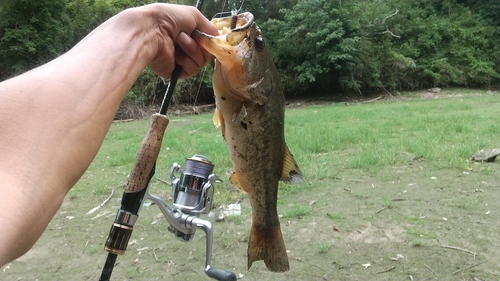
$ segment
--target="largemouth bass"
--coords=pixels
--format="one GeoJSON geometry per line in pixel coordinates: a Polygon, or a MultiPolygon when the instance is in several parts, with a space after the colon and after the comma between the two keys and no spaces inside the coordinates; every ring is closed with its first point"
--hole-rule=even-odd
{"type": "Polygon", "coordinates": [[[219,29],[219,36],[213,36],[197,31],[192,35],[198,44],[216,57],[213,82],[216,104],[214,123],[222,128],[222,134],[228,146],[234,168],[230,181],[236,184],[248,194],[252,209],[252,225],[247,252],[249,269],[254,261],[263,260],[268,269],[275,272],[289,271],[289,264],[285,246],[281,231],[277,208],[278,182],[294,183],[303,182],[302,173],[285,143],[284,132],[284,94],[278,79],[278,74],[261,32],[254,22],[252,13],[243,13],[235,16],[213,19],[212,23],[219,29]]]}

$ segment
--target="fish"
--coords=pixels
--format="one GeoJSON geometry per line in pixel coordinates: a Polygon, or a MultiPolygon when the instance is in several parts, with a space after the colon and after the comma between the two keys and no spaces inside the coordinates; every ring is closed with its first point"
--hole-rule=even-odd
{"type": "Polygon", "coordinates": [[[280,180],[289,184],[303,182],[304,177],[286,143],[284,134],[285,100],[283,89],[278,78],[278,73],[261,31],[255,22],[253,14],[246,12],[241,14],[220,18],[215,18],[211,21],[219,31],[219,35],[214,36],[195,30],[192,36],[199,46],[215,56],[214,72],[212,81],[216,106],[213,120],[216,127],[221,127],[222,135],[228,147],[234,170],[229,181],[237,185],[248,194],[252,212],[252,224],[247,248],[248,270],[255,261],[263,260],[267,268],[273,272],[285,272],[290,268],[277,210],[278,186],[280,180]]]}

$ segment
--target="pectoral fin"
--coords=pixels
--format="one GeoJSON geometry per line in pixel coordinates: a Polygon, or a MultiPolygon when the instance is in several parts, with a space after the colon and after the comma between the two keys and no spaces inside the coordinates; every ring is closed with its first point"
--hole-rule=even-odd
{"type": "Polygon", "coordinates": [[[302,173],[289,149],[288,148],[286,144],[285,145],[283,159],[282,173],[281,176],[280,180],[288,184],[292,184],[299,183],[303,182],[304,180],[302,173]]]}
{"type": "Polygon", "coordinates": [[[222,122],[222,117],[223,119],[222,115],[218,109],[219,108],[216,108],[214,114],[213,118],[213,122],[215,127],[218,128],[220,127],[222,122]]]}
{"type": "Polygon", "coordinates": [[[222,114],[218,108],[216,108],[214,113],[213,120],[214,126],[217,128],[221,127],[222,135],[225,140],[225,126],[224,119],[222,114]]]}
{"type": "Polygon", "coordinates": [[[241,191],[246,192],[247,192],[247,191],[243,189],[242,185],[240,183],[237,175],[236,172],[232,172],[234,173],[230,176],[229,181],[232,184],[238,186],[241,191]]]}

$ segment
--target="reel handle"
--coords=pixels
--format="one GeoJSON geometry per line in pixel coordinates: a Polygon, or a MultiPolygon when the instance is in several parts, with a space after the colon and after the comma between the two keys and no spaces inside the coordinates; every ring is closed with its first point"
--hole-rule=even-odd
{"type": "Polygon", "coordinates": [[[205,269],[205,271],[206,275],[214,279],[221,281],[236,281],[237,279],[236,275],[234,273],[230,272],[220,269],[208,266],[205,269]]]}

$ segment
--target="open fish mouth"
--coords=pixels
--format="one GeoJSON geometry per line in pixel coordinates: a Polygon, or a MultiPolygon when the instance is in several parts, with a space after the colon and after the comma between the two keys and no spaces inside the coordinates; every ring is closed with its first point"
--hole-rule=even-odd
{"type": "Polygon", "coordinates": [[[226,34],[230,31],[235,32],[247,31],[254,22],[254,18],[253,14],[247,12],[241,14],[229,16],[229,17],[216,18],[212,19],[212,22],[217,29],[219,30],[219,34],[222,35],[226,34]]]}
{"type": "Polygon", "coordinates": [[[225,17],[212,19],[212,23],[219,30],[219,35],[215,36],[196,30],[193,32],[193,37],[204,49],[213,54],[218,59],[223,59],[224,56],[230,55],[235,53],[235,47],[241,44],[255,26],[253,14],[246,12],[241,14],[225,17]]]}
{"type": "MultiPolygon", "coordinates": [[[[219,32],[219,36],[223,36],[228,37],[234,36],[236,34],[246,33],[250,27],[254,24],[254,15],[248,12],[247,12],[236,15],[228,16],[229,17],[216,18],[212,19],[212,24],[217,28],[219,32]]],[[[232,41],[237,44],[240,43],[236,41],[228,39],[228,42],[232,41]]],[[[213,36],[206,34],[205,36],[212,37],[216,37],[218,36],[213,36]]]]}
{"type": "Polygon", "coordinates": [[[272,61],[269,55],[260,30],[255,23],[253,14],[247,12],[236,15],[213,19],[212,24],[219,30],[219,35],[213,36],[197,30],[193,32],[192,37],[201,47],[216,57],[215,72],[223,72],[226,74],[220,76],[225,82],[226,86],[234,89],[233,93],[243,99],[248,100],[262,104],[268,99],[265,97],[271,89],[272,85],[271,80],[263,82],[271,66],[272,61]]]}

